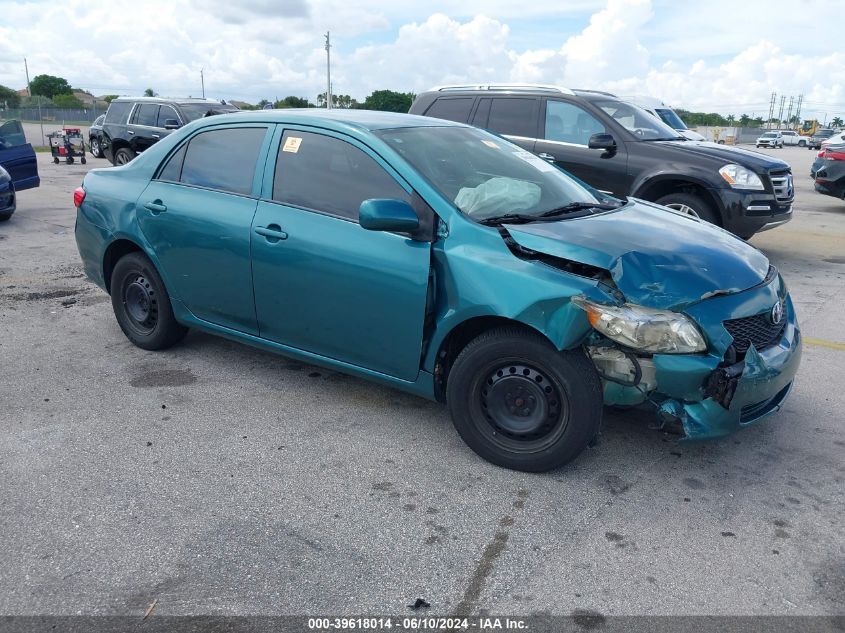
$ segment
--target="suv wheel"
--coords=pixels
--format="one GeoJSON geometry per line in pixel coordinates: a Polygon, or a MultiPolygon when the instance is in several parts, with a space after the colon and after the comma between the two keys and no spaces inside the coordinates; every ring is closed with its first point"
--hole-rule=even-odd
{"type": "Polygon", "coordinates": [[[91,138],[90,141],[90,147],[91,153],[94,157],[98,158],[102,158],[102,152],[98,138],[91,138]]]}
{"type": "Polygon", "coordinates": [[[130,162],[136,157],[136,153],[131,149],[126,147],[122,147],[115,152],[114,159],[114,165],[124,165],[130,162]]]}
{"type": "Polygon", "coordinates": [[[719,219],[712,207],[699,197],[691,194],[681,193],[674,193],[662,197],[654,202],[685,214],[699,218],[712,224],[719,225],[719,219]]]}
{"type": "Polygon", "coordinates": [[[540,472],[559,467],[576,458],[598,433],[602,415],[602,394],[601,383],[594,367],[581,350],[558,352],[541,336],[513,327],[504,327],[486,332],[471,342],[459,355],[450,372],[447,385],[447,402],[455,428],[464,440],[478,455],[497,465],[521,471],[540,472]]]}

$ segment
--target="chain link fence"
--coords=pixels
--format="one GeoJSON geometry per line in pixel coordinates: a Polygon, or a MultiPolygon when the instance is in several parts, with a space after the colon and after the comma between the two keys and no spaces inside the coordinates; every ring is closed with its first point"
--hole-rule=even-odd
{"type": "Polygon", "coordinates": [[[72,109],[68,108],[42,107],[43,108],[33,107],[14,109],[6,109],[0,110],[0,118],[5,120],[16,119],[25,122],[37,122],[42,121],[46,123],[57,124],[90,124],[99,116],[105,113],[106,108],[91,107],[91,108],[72,109]]]}

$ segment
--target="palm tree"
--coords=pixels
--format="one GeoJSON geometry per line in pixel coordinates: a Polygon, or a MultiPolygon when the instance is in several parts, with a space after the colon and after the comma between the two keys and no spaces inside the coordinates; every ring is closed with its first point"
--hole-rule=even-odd
{"type": "Polygon", "coordinates": [[[735,115],[731,114],[726,116],[727,125],[732,126],[735,121],[736,120],[735,115]]]}
{"type": "Polygon", "coordinates": [[[830,123],[832,127],[834,127],[839,128],[843,126],[843,120],[841,117],[837,116],[837,117],[833,118],[830,123]]]}
{"type": "Polygon", "coordinates": [[[750,118],[747,114],[742,114],[739,120],[740,126],[745,127],[747,127],[751,119],[750,118]]]}
{"type": "Polygon", "coordinates": [[[152,97],[156,96],[156,95],[155,91],[151,88],[147,88],[144,92],[144,96],[148,97],[152,97]]]}

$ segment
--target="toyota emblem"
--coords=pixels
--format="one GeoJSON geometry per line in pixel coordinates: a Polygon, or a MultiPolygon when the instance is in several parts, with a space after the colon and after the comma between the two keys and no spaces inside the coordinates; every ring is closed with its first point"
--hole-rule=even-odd
{"type": "Polygon", "coordinates": [[[778,301],[772,307],[770,316],[771,318],[771,322],[775,325],[779,324],[783,320],[784,308],[782,301],[778,301]]]}

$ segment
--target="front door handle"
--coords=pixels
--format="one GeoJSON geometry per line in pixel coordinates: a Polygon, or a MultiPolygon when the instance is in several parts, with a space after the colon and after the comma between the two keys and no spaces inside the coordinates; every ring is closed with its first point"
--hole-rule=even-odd
{"type": "Polygon", "coordinates": [[[129,130],[126,132],[130,135],[134,135],[135,133],[134,131],[130,130],[129,130]]]}
{"type": "Polygon", "coordinates": [[[167,211],[167,206],[160,201],[162,200],[156,200],[154,201],[144,203],[144,207],[150,211],[155,215],[167,211]]]}
{"type": "Polygon", "coordinates": [[[554,162],[555,158],[551,155],[547,153],[540,153],[537,155],[541,158],[550,162],[554,162]]]}
{"type": "Polygon", "coordinates": [[[280,226],[275,224],[271,224],[266,227],[257,227],[254,229],[256,234],[263,236],[271,243],[277,243],[278,241],[287,239],[288,235],[286,232],[282,231],[280,226]]]}
{"type": "Polygon", "coordinates": [[[161,138],[160,137],[160,135],[158,134],[152,134],[151,137],[157,139],[161,138]]]}

